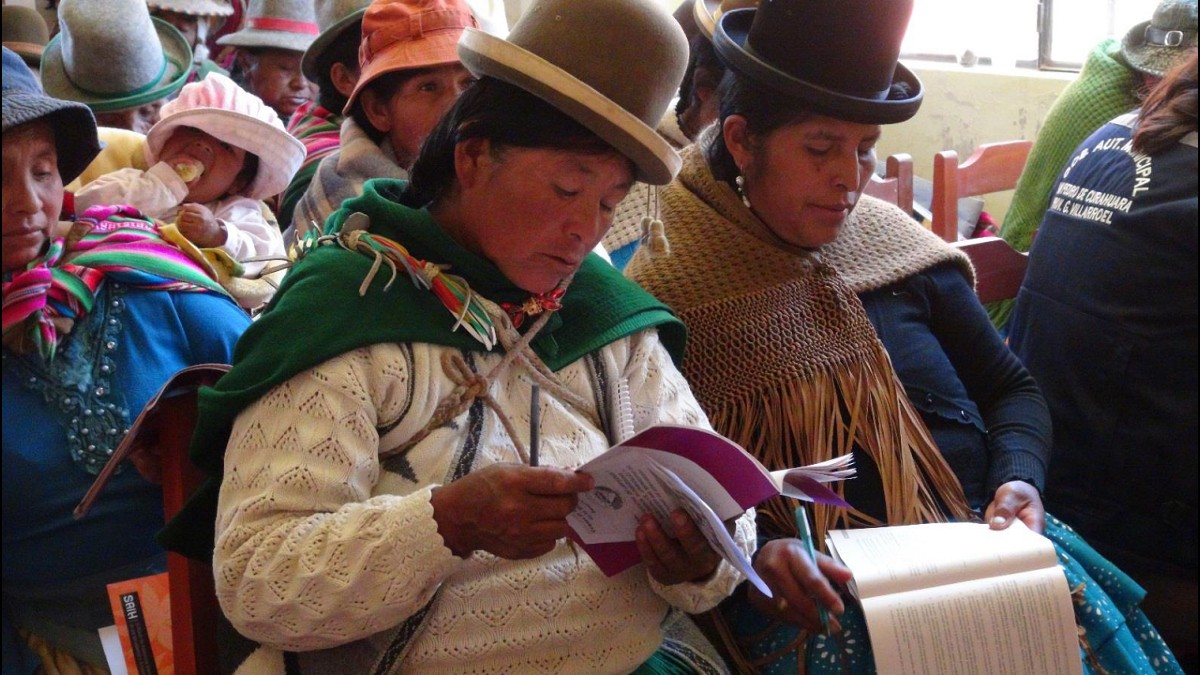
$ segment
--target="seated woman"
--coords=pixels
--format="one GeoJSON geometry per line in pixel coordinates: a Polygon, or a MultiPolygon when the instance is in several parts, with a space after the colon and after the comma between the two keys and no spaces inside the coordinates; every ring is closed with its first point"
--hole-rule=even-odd
{"type": "MultiPolygon", "coordinates": [[[[719,21],[713,44],[730,69],[721,86],[721,120],[685,152],[681,175],[661,193],[662,216],[672,255],[655,257],[648,246],[638,250],[625,272],[677,311],[690,330],[684,371],[717,430],[739,441],[772,469],[807,464],[853,448],[860,474],[843,489],[854,509],[815,508],[819,541],[829,528],[966,519],[979,509],[993,528],[1006,528],[1016,519],[1055,540],[1072,587],[1085,583],[1076,605],[1087,661],[1126,671],[1174,662],[1136,607],[1137,589],[1043,511],[1040,498],[1049,432],[1045,405],[1029,377],[996,336],[971,290],[969,263],[897,209],[860,195],[875,166],[875,146],[883,124],[900,122],[916,114],[923,94],[919,80],[896,60],[912,3],[865,0],[834,6],[814,0],[776,0],[759,8],[730,11],[719,21]],[[851,16],[872,16],[870,25],[849,22],[851,16]]],[[[819,636],[813,599],[840,614],[844,605],[829,583],[847,580],[847,569],[818,555],[817,572],[799,544],[789,505],[770,503],[759,509],[760,534],[776,539],[763,546],[754,566],[785,602],[770,603],[753,589],[734,597],[718,618],[737,639],[731,646],[744,668],[772,672],[869,670],[873,667],[860,615],[844,613],[842,641],[819,636]]]]}
{"type": "Polygon", "coordinates": [[[297,203],[291,223],[295,237],[302,237],[314,227],[319,230],[345,200],[362,194],[363,183],[372,178],[407,178],[425,138],[473,79],[455,52],[455,42],[464,29],[479,27],[465,0],[373,0],[362,17],[363,48],[359,49],[359,77],[344,107],[339,149],[321,161],[308,187],[297,203]]]}
{"type": "Polygon", "coordinates": [[[1011,344],[1045,392],[1054,430],[1046,503],[1147,589],[1146,611],[1184,664],[1197,664],[1197,323],[1197,61],[1195,48],[1150,94],[1139,111],[1113,119],[1079,146],[1055,186],[1053,207],[1045,213],[1013,317],[1011,344]],[[1082,195],[1129,197],[1126,203],[1108,199],[1115,208],[1089,208],[1082,195]]]}
{"type": "Polygon", "coordinates": [[[99,151],[95,121],[86,106],[46,97],[19,56],[3,49],[3,477],[4,561],[3,566],[4,674],[33,673],[40,667],[27,644],[45,659],[46,672],[100,672],[106,663],[96,629],[114,624],[105,584],[164,571],[166,555],[153,539],[163,522],[162,489],[127,468],[115,475],[94,511],[78,521],[71,514],[148,399],[180,368],[203,363],[229,363],[235,342],[250,320],[201,269],[159,238],[159,228],[128,207],[96,207],[82,213],[65,242],[53,235],[63,201],[63,182],[73,179],[99,151]],[[134,240],[139,255],[126,252],[134,240]]]}
{"type": "MultiPolygon", "coordinates": [[[[664,307],[590,252],[611,224],[612,211],[636,178],[663,185],[678,166],[678,155],[653,132],[685,67],[686,43],[673,18],[650,0],[545,0],[529,8],[508,42],[469,28],[458,45],[461,57],[479,78],[432,133],[414,167],[412,184],[376,179],[330,219],[325,236],[291,269],[273,304],[247,332],[233,370],[202,398],[195,450],[209,454],[209,470],[224,471],[217,512],[198,524],[215,533],[215,550],[190,551],[213,559],[223,613],[241,634],[263,645],[229,657],[261,672],[283,672],[290,662],[306,673],[369,672],[370,665],[403,663],[405,672],[624,672],[666,665],[662,623],[673,606],[693,613],[713,607],[742,580],[680,511],[670,525],[673,537],[649,516],[639,524],[638,546],[645,563],[610,579],[567,539],[566,517],[593,480],[575,469],[623,438],[622,419],[638,430],[659,422],[707,426],[707,421],[671,358],[681,348],[681,326],[664,307]],[[529,466],[531,390],[540,385],[540,467],[529,466]]],[[[755,543],[752,512],[734,522],[734,539],[747,553],[755,543]]],[[[182,520],[175,523],[184,546],[199,533],[182,520]]]]}

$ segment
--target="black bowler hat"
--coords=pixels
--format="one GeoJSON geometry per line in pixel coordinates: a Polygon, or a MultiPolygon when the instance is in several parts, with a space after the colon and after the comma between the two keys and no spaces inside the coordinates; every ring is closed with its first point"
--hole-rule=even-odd
{"type": "Polygon", "coordinates": [[[758,8],[727,11],[718,22],[714,36],[715,50],[727,66],[765,87],[804,102],[818,113],[853,122],[872,124],[901,123],[916,114],[923,97],[923,86],[915,74],[897,61],[902,40],[912,11],[913,0],[771,0],[759,3],[758,8]]]}

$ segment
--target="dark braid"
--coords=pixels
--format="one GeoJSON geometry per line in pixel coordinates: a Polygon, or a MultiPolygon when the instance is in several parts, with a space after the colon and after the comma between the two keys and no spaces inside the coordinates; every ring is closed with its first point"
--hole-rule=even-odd
{"type": "Polygon", "coordinates": [[[409,206],[421,208],[449,196],[456,184],[455,148],[458,143],[473,138],[489,139],[495,152],[511,147],[552,149],[591,153],[603,153],[613,151],[610,146],[589,130],[545,101],[511,84],[489,77],[483,77],[464,92],[451,109],[425,139],[419,156],[410,172],[411,180],[400,201],[409,206]]]}

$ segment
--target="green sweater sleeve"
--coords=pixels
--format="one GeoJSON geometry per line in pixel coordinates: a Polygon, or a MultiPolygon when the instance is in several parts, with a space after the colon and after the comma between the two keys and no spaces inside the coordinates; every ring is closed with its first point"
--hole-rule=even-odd
{"type": "MultiPolygon", "coordinates": [[[[1001,235],[1018,250],[1026,251],[1048,205],[1050,191],[1074,149],[1095,130],[1112,119],[1138,106],[1136,72],[1125,63],[1120,51],[1120,40],[1107,39],[1093,48],[1077,79],[1067,86],[1051,108],[1039,130],[1002,226],[1001,235]]],[[[997,327],[1005,325],[1011,309],[1011,301],[1003,301],[989,306],[989,314],[997,327]]]]}

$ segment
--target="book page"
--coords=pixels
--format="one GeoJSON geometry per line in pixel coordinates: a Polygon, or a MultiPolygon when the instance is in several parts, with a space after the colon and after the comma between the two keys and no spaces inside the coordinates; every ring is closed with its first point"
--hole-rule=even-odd
{"type": "Polygon", "coordinates": [[[589,463],[579,470],[591,474],[595,482],[593,489],[578,495],[576,507],[567,517],[568,523],[584,544],[595,544],[633,541],[635,531],[642,516],[647,513],[657,514],[670,512],[675,506],[674,501],[664,489],[655,472],[655,465],[643,452],[623,454],[619,457],[606,455],[607,461],[589,463]]]}
{"type": "MultiPolygon", "coordinates": [[[[710,547],[739,571],[769,599],[774,594],[753,568],[752,564],[734,540],[722,521],[682,480],[667,468],[658,465],[656,471],[665,488],[673,495],[680,506],[691,518],[705,538],[710,547]]],[[[660,518],[660,523],[667,522],[660,518]]]]}
{"type": "Polygon", "coordinates": [[[937,523],[830,531],[827,536],[830,553],[854,572],[851,590],[861,599],[932,586],[1057,566],[1053,544],[1048,539],[1031,531],[1019,519],[1003,530],[991,530],[986,523],[937,523]]]}
{"type": "Polygon", "coordinates": [[[769,477],[751,469],[740,472],[734,462],[718,477],[687,457],[668,451],[636,446],[619,445],[577,469],[591,475],[596,482],[593,490],[580,494],[576,508],[568,517],[568,522],[585,543],[608,543],[633,540],[633,533],[641,516],[659,509],[676,507],[673,501],[668,503],[655,473],[655,466],[665,467],[676,475],[723,520],[734,518],[763,499],[776,493],[769,477]],[[758,481],[759,496],[748,506],[742,506],[724,485],[737,485],[744,490],[751,481],[758,481]]]}
{"type": "Polygon", "coordinates": [[[109,671],[109,675],[128,675],[127,668],[119,634],[116,625],[99,628],[98,633],[109,671]]]}
{"type": "Polygon", "coordinates": [[[1082,673],[1073,609],[1065,575],[1057,566],[1020,573],[864,599],[862,603],[878,672],[899,675],[986,673],[990,675],[1065,675],[1082,673]]]}
{"type": "MultiPolygon", "coordinates": [[[[576,507],[567,517],[571,530],[570,537],[584,548],[606,575],[613,576],[636,564],[641,558],[634,541],[638,521],[647,513],[655,514],[661,522],[673,510],[691,502],[660,478],[659,467],[666,469],[687,488],[687,492],[715,514],[717,521],[728,521],[780,492],[776,479],[756,460],[737,444],[707,429],[673,425],[657,425],[648,428],[576,469],[591,475],[595,481],[594,489],[579,495],[576,507]]],[[[853,472],[848,456],[791,471],[816,485],[814,492],[824,491],[832,495],[831,503],[840,498],[820,484],[844,478],[853,472]]]]}
{"type": "Polygon", "coordinates": [[[853,465],[853,455],[848,453],[828,460],[803,467],[772,471],[770,475],[781,495],[807,501],[829,504],[850,509],[851,505],[831,489],[823,484],[855,478],[856,470],[853,465]]]}
{"type": "Polygon", "coordinates": [[[579,468],[586,473],[591,465],[612,460],[613,456],[647,454],[676,473],[722,516],[726,517],[724,507],[712,498],[719,497],[738,504],[742,512],[779,492],[764,466],[736,443],[708,429],[677,425],[656,425],[644,430],[579,468]]]}

